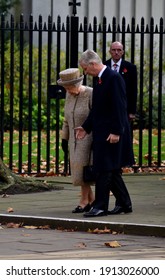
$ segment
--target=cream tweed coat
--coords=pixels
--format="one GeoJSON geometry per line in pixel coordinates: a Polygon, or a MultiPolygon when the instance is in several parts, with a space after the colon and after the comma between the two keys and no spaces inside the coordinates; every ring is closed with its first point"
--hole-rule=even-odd
{"type": "Polygon", "coordinates": [[[85,138],[81,140],[77,140],[75,136],[75,132],[74,128],[82,125],[86,119],[88,115],[91,108],[92,102],[92,93],[93,89],[91,87],[83,86],[82,85],[82,89],[78,95],[74,96],[68,93],[66,95],[65,105],[64,112],[64,120],[62,130],[62,139],[69,140],[69,144],[70,164],[72,180],[73,185],[80,186],[84,184],[83,179],[83,166],[88,164],[89,160],[89,156],[91,147],[92,137],[92,133],[88,134],[85,138]]]}

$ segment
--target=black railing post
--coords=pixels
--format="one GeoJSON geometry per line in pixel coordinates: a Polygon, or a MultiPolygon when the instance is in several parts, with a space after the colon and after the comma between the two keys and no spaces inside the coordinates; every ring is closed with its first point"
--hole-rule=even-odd
{"type": "Polygon", "coordinates": [[[52,45],[52,18],[50,15],[48,18],[48,41],[47,46],[48,44],[47,59],[47,93],[47,145],[46,143],[47,151],[47,170],[45,171],[49,171],[50,169],[50,101],[49,90],[49,86],[51,83],[51,67],[52,45]]]}
{"type": "Polygon", "coordinates": [[[155,19],[151,18],[150,25],[150,50],[149,65],[150,69],[149,74],[149,99],[148,103],[149,109],[149,117],[148,138],[148,165],[151,166],[152,166],[152,131],[153,111],[153,67],[154,51],[153,53],[154,45],[154,20],[155,19]]]}
{"type": "Polygon", "coordinates": [[[4,92],[5,74],[4,67],[5,57],[4,59],[5,53],[5,17],[3,13],[1,16],[1,30],[0,37],[1,41],[0,52],[1,60],[0,58],[1,67],[0,65],[1,71],[1,76],[0,93],[0,155],[3,161],[4,139],[3,141],[4,137],[4,92]]]}
{"type": "Polygon", "coordinates": [[[112,42],[116,41],[116,19],[117,18],[113,17],[112,22],[112,42]]]}
{"type": "Polygon", "coordinates": [[[19,41],[20,45],[20,51],[19,49],[20,54],[19,63],[20,70],[19,85],[19,157],[18,172],[21,173],[22,171],[22,157],[23,153],[22,149],[23,147],[22,143],[23,133],[23,105],[22,107],[23,101],[23,85],[24,81],[23,77],[24,69],[24,17],[22,13],[20,16],[20,30],[19,28],[20,33],[20,37],[19,41]]]}
{"type": "Polygon", "coordinates": [[[15,51],[14,46],[14,18],[12,14],[11,17],[11,24],[10,41],[11,46],[10,61],[10,134],[9,151],[9,167],[12,171],[13,161],[13,122],[14,104],[14,55],[15,51]]]}
{"type": "MultiPolygon", "coordinates": [[[[60,114],[60,99],[64,99],[65,97],[65,90],[62,86],[56,85],[49,85],[49,98],[51,99],[55,99],[56,101],[56,113],[55,117],[56,121],[56,140],[55,151],[56,155],[55,156],[56,160],[55,169],[56,174],[59,174],[59,144],[60,134],[60,118],[59,120],[60,114]]],[[[64,156],[64,174],[67,174],[68,166],[68,153],[65,153],[64,156]]]]}
{"type": "Polygon", "coordinates": [[[144,125],[143,110],[144,96],[143,92],[144,80],[144,18],[141,18],[141,23],[140,40],[140,71],[139,76],[140,80],[139,89],[139,156],[138,165],[141,166],[142,166],[143,162],[143,131],[144,125]]]}
{"type": "Polygon", "coordinates": [[[37,148],[37,173],[40,173],[41,169],[40,163],[41,161],[41,111],[42,97],[41,99],[42,93],[42,17],[40,14],[39,18],[38,27],[39,25],[38,38],[38,107],[37,124],[37,131],[38,129],[37,135],[38,139],[37,148]]]}
{"type": "Polygon", "coordinates": [[[72,15],[71,20],[71,33],[70,50],[70,67],[77,67],[78,63],[78,24],[79,20],[78,17],[73,17],[72,15]]]}
{"type": "Polygon", "coordinates": [[[32,173],[31,172],[32,158],[31,156],[32,152],[32,102],[33,104],[32,97],[32,89],[33,79],[32,75],[33,69],[32,64],[33,66],[33,17],[34,16],[30,15],[29,20],[29,97],[28,104],[28,120],[29,118],[28,127],[28,174],[32,173]]]}
{"type": "Polygon", "coordinates": [[[162,73],[163,69],[163,18],[160,19],[159,32],[159,68],[158,85],[158,157],[157,155],[158,166],[161,166],[161,149],[162,129],[161,131],[162,125],[162,87],[163,77],[162,73]]]}
{"type": "Polygon", "coordinates": [[[78,65],[78,34],[79,18],[75,16],[77,13],[77,11],[76,6],[80,6],[81,5],[80,1],[78,4],[76,0],[73,0],[73,2],[69,2],[69,6],[73,6],[73,12],[72,12],[74,16],[71,16],[71,24],[70,45],[70,67],[77,67],[78,65]]]}

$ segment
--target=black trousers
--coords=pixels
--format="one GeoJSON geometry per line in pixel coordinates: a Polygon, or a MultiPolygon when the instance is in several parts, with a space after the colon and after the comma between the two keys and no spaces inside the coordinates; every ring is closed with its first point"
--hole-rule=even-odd
{"type": "Polygon", "coordinates": [[[99,209],[103,210],[106,212],[108,211],[109,201],[109,192],[112,191],[118,203],[118,205],[122,206],[123,208],[127,208],[132,205],[129,193],[123,180],[122,175],[120,170],[114,170],[116,171],[106,172],[101,172],[97,175],[95,187],[95,200],[92,206],[99,209]]]}

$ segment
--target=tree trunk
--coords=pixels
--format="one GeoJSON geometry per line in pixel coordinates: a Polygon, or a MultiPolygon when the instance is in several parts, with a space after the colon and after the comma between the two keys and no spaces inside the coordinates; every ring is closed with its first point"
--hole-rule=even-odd
{"type": "Polygon", "coordinates": [[[44,181],[45,182],[38,181],[34,178],[30,177],[23,177],[23,176],[12,173],[12,172],[3,162],[1,158],[0,159],[0,194],[17,194],[33,192],[41,192],[46,191],[63,189],[64,188],[55,185],[51,183],[51,184],[44,181]]]}

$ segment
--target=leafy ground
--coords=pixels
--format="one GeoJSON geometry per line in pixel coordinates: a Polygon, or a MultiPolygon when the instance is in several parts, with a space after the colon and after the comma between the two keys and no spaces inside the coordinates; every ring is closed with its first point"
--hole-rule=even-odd
{"type": "MultiPolygon", "coordinates": [[[[151,154],[152,160],[152,166],[151,170],[155,171],[154,170],[155,166],[157,166],[158,156],[158,133],[157,129],[153,129],[152,132],[152,140],[151,138],[152,144],[152,156],[151,154]]],[[[142,146],[142,162],[143,166],[148,165],[149,151],[149,139],[148,135],[149,133],[147,129],[144,129],[143,131],[142,146]]],[[[137,130],[135,130],[133,136],[134,134],[133,142],[134,154],[136,162],[138,165],[139,159],[139,131],[137,130]]],[[[162,130],[161,133],[161,160],[162,170],[160,167],[160,171],[165,170],[164,165],[165,167],[165,130],[162,130]]],[[[149,169],[146,170],[150,170],[150,167],[149,169]]]]}
{"type": "MultiPolygon", "coordinates": [[[[55,132],[50,132],[50,170],[48,173],[46,170],[46,158],[47,140],[47,136],[45,132],[42,132],[41,139],[41,168],[40,173],[36,173],[37,167],[37,149],[38,141],[37,137],[36,132],[33,132],[31,141],[32,145],[32,172],[30,176],[27,175],[28,167],[28,133],[23,131],[22,140],[22,171],[21,175],[18,175],[19,171],[18,169],[19,147],[19,135],[18,131],[14,131],[13,138],[13,152],[12,156],[13,160],[13,167],[12,172],[14,181],[8,182],[4,187],[5,180],[0,175],[1,181],[0,186],[0,194],[4,195],[9,194],[36,192],[40,192],[52,190],[52,189],[57,190],[58,188],[55,184],[51,183],[51,179],[47,184],[45,177],[42,181],[38,182],[32,177],[37,176],[38,177],[53,176],[61,176],[64,170],[64,164],[63,153],[60,146],[59,149],[59,156],[60,158],[59,171],[60,175],[55,173],[56,168],[55,163],[56,163],[55,150],[55,132]]],[[[159,168],[157,168],[157,149],[158,135],[157,130],[152,130],[152,165],[150,168],[144,167],[147,166],[148,154],[148,130],[143,130],[143,168],[136,168],[136,164],[133,168],[124,168],[122,173],[132,173],[136,172],[141,173],[153,173],[157,172],[165,173],[165,131],[162,131],[161,153],[162,159],[162,166],[159,168]]],[[[5,132],[4,137],[4,152],[3,165],[8,166],[9,161],[10,134],[7,132],[5,132]]],[[[139,131],[134,131],[133,143],[135,159],[138,165],[139,143],[139,131]]],[[[9,173],[8,178],[11,177],[9,173]]],[[[4,174],[2,171],[0,174],[4,174]]]]}
{"type": "MultiPolygon", "coordinates": [[[[23,131],[22,138],[22,173],[26,173],[27,172],[28,160],[28,148],[29,144],[28,133],[27,131],[23,131]]],[[[12,164],[12,168],[13,172],[18,172],[19,147],[19,131],[14,131],[13,136],[13,144],[12,149],[13,147],[12,159],[13,163],[12,164]]],[[[40,160],[41,173],[45,173],[46,172],[46,168],[47,160],[46,162],[47,146],[47,135],[45,131],[41,131],[41,146],[40,150],[41,154],[41,162],[40,160]]],[[[38,154],[38,141],[37,132],[33,131],[32,133],[31,144],[31,149],[32,151],[31,156],[32,168],[32,172],[36,173],[37,160],[38,154]]],[[[50,135],[50,172],[47,174],[50,175],[54,173],[56,160],[56,156],[55,152],[56,148],[55,137],[55,132],[51,130],[50,135]]],[[[4,136],[4,154],[3,161],[8,167],[9,163],[10,140],[10,133],[5,131],[4,136]]],[[[60,148],[59,152],[60,162],[60,167],[63,171],[63,153],[61,149],[61,147],[58,148],[60,148]]]]}
{"type": "MultiPolygon", "coordinates": [[[[46,173],[46,164],[47,142],[47,136],[46,132],[42,131],[41,134],[41,172],[40,176],[44,174],[48,176],[52,176],[56,175],[55,172],[56,155],[55,150],[56,149],[55,142],[55,132],[53,131],[50,132],[50,171],[46,173]]],[[[28,132],[23,130],[22,141],[22,173],[27,173],[28,159],[28,132]]],[[[14,130],[13,137],[13,151],[12,155],[13,161],[13,172],[18,172],[19,145],[19,132],[14,130]]],[[[37,147],[38,143],[37,132],[32,132],[32,137],[31,141],[32,149],[32,170],[36,174],[37,156],[37,147]]],[[[152,157],[153,167],[150,169],[146,169],[146,171],[152,170],[153,172],[157,161],[157,153],[158,133],[156,129],[152,130],[152,157]]],[[[3,161],[8,167],[9,161],[10,141],[10,137],[11,137],[9,132],[4,132],[4,154],[3,161]]],[[[143,166],[147,165],[148,155],[148,130],[143,130],[143,166]]],[[[135,129],[134,134],[133,143],[135,159],[138,165],[139,159],[139,131],[135,129]]],[[[161,145],[162,169],[164,172],[165,160],[165,131],[162,129],[161,145]]],[[[59,170],[61,174],[64,168],[63,165],[64,160],[62,151],[60,145],[59,150],[60,165],[59,170]]],[[[132,172],[132,169],[124,169],[125,172],[132,172]]],[[[144,167],[143,169],[139,171],[145,171],[144,167]]]]}

